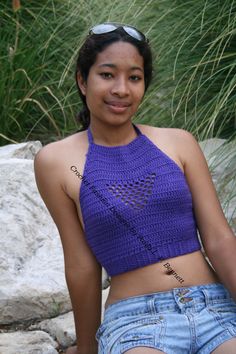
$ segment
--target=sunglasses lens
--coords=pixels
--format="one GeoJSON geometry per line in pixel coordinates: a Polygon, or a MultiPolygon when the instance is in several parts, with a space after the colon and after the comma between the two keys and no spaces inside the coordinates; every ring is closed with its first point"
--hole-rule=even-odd
{"type": "Polygon", "coordinates": [[[91,28],[90,32],[94,34],[102,34],[110,32],[116,29],[117,27],[115,25],[111,24],[100,24],[98,25],[97,25],[91,28]]]}
{"type": "Polygon", "coordinates": [[[144,41],[145,40],[145,36],[134,28],[127,26],[125,26],[123,27],[126,32],[132,37],[140,41],[144,41]]]}

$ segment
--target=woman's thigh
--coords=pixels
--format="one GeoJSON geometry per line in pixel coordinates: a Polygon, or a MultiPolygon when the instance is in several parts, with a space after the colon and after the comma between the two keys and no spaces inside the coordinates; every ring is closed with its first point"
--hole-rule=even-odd
{"type": "Polygon", "coordinates": [[[123,354],[155,354],[162,353],[162,354],[165,352],[156,349],[145,347],[137,347],[135,348],[124,352],[123,354]]]}
{"type": "Polygon", "coordinates": [[[156,349],[145,347],[137,347],[135,348],[124,352],[123,354],[155,354],[162,353],[162,354],[165,352],[156,349]]]}
{"type": "Polygon", "coordinates": [[[222,344],[217,347],[216,349],[211,352],[211,354],[235,354],[236,352],[236,338],[234,338],[226,341],[222,344]]]}

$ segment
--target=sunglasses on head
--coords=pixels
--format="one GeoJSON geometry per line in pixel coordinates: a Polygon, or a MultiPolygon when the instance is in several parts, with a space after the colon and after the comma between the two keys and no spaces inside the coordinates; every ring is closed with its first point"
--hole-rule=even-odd
{"type": "Polygon", "coordinates": [[[99,24],[94,26],[89,30],[89,34],[104,34],[115,31],[116,29],[121,28],[130,36],[137,40],[141,41],[148,42],[148,40],[143,33],[138,30],[135,27],[128,25],[118,23],[108,22],[107,23],[99,24]]]}

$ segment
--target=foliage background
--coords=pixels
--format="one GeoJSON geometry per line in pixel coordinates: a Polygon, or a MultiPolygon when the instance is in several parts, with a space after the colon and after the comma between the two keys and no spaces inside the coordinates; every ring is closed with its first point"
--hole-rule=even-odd
{"type": "MultiPolygon", "coordinates": [[[[83,128],[76,123],[76,117],[81,105],[75,83],[74,71],[77,52],[91,25],[106,21],[113,21],[127,23],[136,26],[148,36],[153,50],[154,68],[154,79],[144,98],[139,111],[133,121],[156,126],[177,127],[189,130],[199,141],[215,137],[227,139],[217,155],[218,159],[214,164],[219,164],[223,161],[227,161],[227,167],[236,166],[236,117],[235,113],[236,97],[235,89],[236,83],[236,0],[145,0],[104,0],[102,4],[99,0],[6,0],[0,3],[0,129],[0,145],[38,139],[44,144],[60,139],[83,128]]],[[[236,178],[231,172],[227,178],[221,181],[218,192],[222,205],[227,206],[235,197],[236,178]],[[224,189],[232,191],[225,199],[224,189]]],[[[235,210],[229,213],[234,216],[235,210]]]]}
{"type": "Polygon", "coordinates": [[[0,48],[0,94],[1,98],[0,135],[0,145],[29,140],[39,140],[45,143],[59,139],[80,129],[75,118],[80,107],[80,103],[74,80],[74,71],[76,55],[89,27],[96,23],[107,21],[115,21],[133,24],[142,30],[149,38],[153,49],[155,73],[153,83],[148,91],[137,115],[133,120],[155,126],[174,126],[189,130],[200,140],[213,137],[218,137],[235,140],[236,117],[235,113],[236,57],[235,23],[236,17],[236,1],[202,0],[195,1],[165,0],[148,0],[144,2],[139,0],[104,0],[102,6],[98,0],[77,0],[7,1],[0,4],[0,33],[1,37],[0,48]]]}

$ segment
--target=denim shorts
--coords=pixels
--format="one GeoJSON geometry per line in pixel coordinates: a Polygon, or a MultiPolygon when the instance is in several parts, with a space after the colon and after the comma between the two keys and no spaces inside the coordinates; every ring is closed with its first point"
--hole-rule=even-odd
{"type": "Polygon", "coordinates": [[[122,354],[131,348],[143,346],[158,349],[167,354],[189,354],[193,353],[206,354],[210,354],[217,346],[230,339],[236,337],[236,303],[231,296],[229,292],[222,283],[211,283],[201,285],[186,287],[174,288],[168,291],[145,294],[122,299],[109,305],[105,310],[103,320],[96,333],[96,339],[98,343],[98,354],[122,354]]]}

